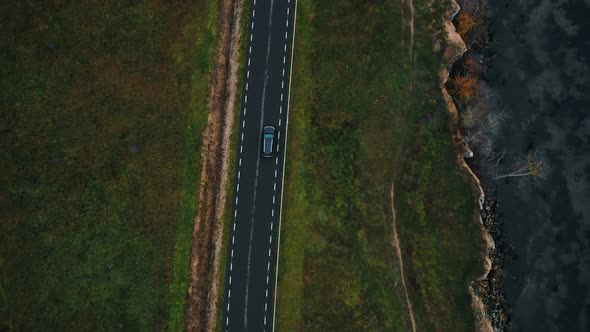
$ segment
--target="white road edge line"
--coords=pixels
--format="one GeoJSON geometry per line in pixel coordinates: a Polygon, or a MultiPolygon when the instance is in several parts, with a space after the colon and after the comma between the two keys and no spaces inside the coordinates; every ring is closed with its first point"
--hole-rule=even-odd
{"type": "MultiPolygon", "coordinates": [[[[277,232],[278,236],[277,241],[277,247],[275,269],[275,276],[273,309],[272,326],[271,331],[275,331],[276,323],[276,308],[277,296],[278,280],[279,266],[280,248],[281,226],[283,208],[284,186],[285,167],[286,167],[287,150],[288,140],[287,141],[288,133],[289,115],[291,86],[294,46],[296,30],[297,6],[297,1],[295,1],[294,15],[293,17],[291,55],[289,75],[289,82],[288,87],[289,89],[287,103],[285,135],[284,141],[285,143],[285,149],[283,153],[283,164],[281,192],[281,197],[278,222],[278,228],[277,232]]],[[[271,230],[273,224],[271,222],[271,230]]],[[[289,4],[290,0],[288,0],[289,4]]],[[[286,51],[286,44],[285,49],[286,51]]]]}

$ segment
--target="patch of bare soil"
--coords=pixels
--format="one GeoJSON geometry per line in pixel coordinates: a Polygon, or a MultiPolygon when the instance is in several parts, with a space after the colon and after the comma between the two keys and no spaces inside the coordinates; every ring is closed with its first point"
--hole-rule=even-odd
{"type": "Polygon", "coordinates": [[[198,199],[198,208],[193,228],[190,269],[191,273],[185,316],[185,331],[215,331],[216,325],[219,291],[219,279],[223,231],[223,215],[227,195],[226,186],[228,179],[228,166],[229,162],[232,126],[234,121],[234,114],[238,76],[242,1],[219,0],[217,33],[218,43],[213,61],[208,107],[209,112],[208,123],[203,139],[201,180],[198,199]]]}
{"type": "MultiPolygon", "coordinates": [[[[440,76],[441,88],[443,95],[450,117],[450,127],[452,134],[452,139],[457,153],[457,157],[456,161],[463,173],[466,179],[471,182],[476,189],[479,203],[479,209],[481,209],[484,198],[484,194],[479,180],[465,161],[464,157],[471,157],[472,153],[465,142],[459,129],[459,121],[458,112],[455,103],[444,86],[447,81],[449,76],[449,70],[455,61],[461,57],[467,50],[465,43],[457,32],[452,22],[453,19],[460,9],[458,4],[454,0],[450,0],[452,7],[445,19],[444,25],[447,41],[447,45],[444,51],[443,59],[446,65],[441,71],[440,76]]],[[[476,331],[493,331],[491,323],[486,312],[482,301],[474,291],[473,286],[469,284],[468,291],[472,299],[472,306],[476,320],[476,331]]],[[[475,221],[480,227],[486,254],[483,258],[484,264],[484,273],[476,279],[481,280],[485,279],[489,272],[491,267],[491,262],[488,254],[494,248],[494,243],[491,237],[483,226],[479,211],[474,211],[474,217],[475,221]]]]}

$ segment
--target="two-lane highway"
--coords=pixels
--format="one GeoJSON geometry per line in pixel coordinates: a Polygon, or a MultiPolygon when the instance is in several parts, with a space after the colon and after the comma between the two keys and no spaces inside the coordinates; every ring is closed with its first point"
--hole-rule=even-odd
{"type": "Polygon", "coordinates": [[[269,331],[273,328],[274,295],[282,189],[289,100],[290,79],[296,0],[251,0],[250,7],[242,102],[238,140],[238,149],[231,225],[229,235],[228,257],[225,285],[224,310],[222,326],[225,331],[269,331]],[[264,126],[276,127],[274,154],[272,158],[261,157],[262,143],[262,131],[264,126]]]}

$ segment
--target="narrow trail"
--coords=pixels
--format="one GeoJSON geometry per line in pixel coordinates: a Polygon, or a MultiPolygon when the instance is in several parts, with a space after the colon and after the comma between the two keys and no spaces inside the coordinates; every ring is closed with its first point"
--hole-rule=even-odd
{"type": "MultiPolygon", "coordinates": [[[[412,304],[410,299],[405,281],[405,274],[399,238],[397,232],[395,204],[394,206],[395,196],[395,191],[394,182],[392,182],[390,194],[392,217],[392,228],[393,232],[392,240],[392,244],[395,249],[400,269],[400,275],[402,283],[402,286],[412,329],[412,332],[416,332],[416,324],[412,304]]],[[[408,99],[405,109],[406,117],[409,119],[413,106],[414,84],[414,29],[414,16],[415,12],[413,2],[413,0],[408,0],[408,5],[410,17],[409,20],[410,46],[409,90],[408,99]]],[[[398,165],[404,141],[403,141],[398,149],[395,160],[394,165],[398,165]]],[[[402,24],[402,34],[405,35],[405,24],[402,24]]],[[[404,6],[402,6],[402,18],[404,15],[404,6]]],[[[395,182],[395,168],[394,166],[393,178],[395,182]]],[[[402,38],[402,49],[404,45],[404,38],[402,38]]]]}
{"type": "Polygon", "coordinates": [[[411,59],[410,74],[410,104],[413,100],[414,82],[414,64],[415,60],[414,51],[414,16],[415,12],[414,7],[413,0],[409,0],[408,3],[410,10],[410,18],[409,22],[410,28],[410,55],[411,59]]]}
{"type": "Polygon", "coordinates": [[[411,301],[410,301],[405,281],[404,267],[403,262],[399,239],[398,237],[396,223],[396,215],[394,203],[394,195],[395,191],[394,188],[394,184],[392,181],[390,195],[391,199],[391,203],[393,231],[392,245],[394,246],[398,260],[400,269],[401,280],[409,315],[412,328],[412,332],[416,332],[416,325],[412,305],[411,301]]]}

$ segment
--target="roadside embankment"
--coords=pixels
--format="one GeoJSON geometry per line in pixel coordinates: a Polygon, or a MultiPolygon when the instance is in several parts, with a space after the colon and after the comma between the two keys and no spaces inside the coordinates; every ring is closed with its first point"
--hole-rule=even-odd
{"type": "Polygon", "coordinates": [[[213,60],[208,108],[209,114],[207,127],[203,139],[201,180],[199,192],[197,213],[194,223],[190,268],[191,276],[188,291],[188,297],[185,314],[185,331],[214,331],[217,323],[217,314],[220,286],[220,278],[223,236],[223,216],[226,205],[228,173],[230,158],[231,139],[234,122],[239,63],[242,10],[243,2],[224,0],[218,2],[218,28],[217,32],[218,44],[213,60]]]}

